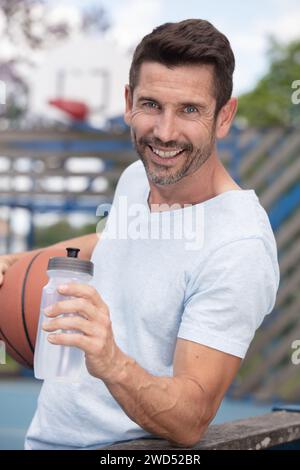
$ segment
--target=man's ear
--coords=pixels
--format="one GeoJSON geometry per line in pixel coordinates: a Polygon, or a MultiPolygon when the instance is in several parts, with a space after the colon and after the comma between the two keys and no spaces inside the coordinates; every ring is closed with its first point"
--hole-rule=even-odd
{"type": "Polygon", "coordinates": [[[130,126],[131,124],[131,114],[133,102],[133,97],[132,95],[130,86],[128,85],[129,84],[125,85],[125,108],[124,119],[127,125],[130,126]]]}
{"type": "Polygon", "coordinates": [[[227,102],[221,109],[218,114],[217,118],[216,131],[216,137],[220,139],[224,138],[228,133],[230,129],[233,120],[235,116],[237,110],[237,106],[238,102],[237,98],[230,98],[227,102]]]}

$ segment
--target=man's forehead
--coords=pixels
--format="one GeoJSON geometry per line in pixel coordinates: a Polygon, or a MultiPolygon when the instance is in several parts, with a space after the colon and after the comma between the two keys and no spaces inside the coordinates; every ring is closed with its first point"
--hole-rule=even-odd
{"type": "Polygon", "coordinates": [[[187,99],[198,96],[199,97],[208,97],[207,95],[212,96],[213,69],[211,65],[202,64],[192,65],[181,65],[169,67],[159,63],[153,62],[145,62],[141,65],[138,83],[136,89],[136,96],[139,97],[152,91],[153,92],[161,90],[180,92],[187,97],[187,99]]]}

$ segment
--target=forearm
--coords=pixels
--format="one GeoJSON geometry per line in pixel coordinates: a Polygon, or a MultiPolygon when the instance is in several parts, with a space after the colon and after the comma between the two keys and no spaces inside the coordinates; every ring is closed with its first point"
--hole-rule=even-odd
{"type": "MultiPolygon", "coordinates": [[[[80,249],[80,258],[87,259],[91,260],[92,253],[101,234],[94,233],[85,235],[60,242],[50,246],[53,248],[59,248],[76,247],[80,249]]],[[[51,247],[46,247],[49,248],[51,247]]]]}
{"type": "Polygon", "coordinates": [[[23,257],[30,254],[34,255],[43,250],[46,250],[52,248],[60,248],[64,249],[68,247],[75,247],[80,248],[80,258],[86,259],[90,260],[92,255],[93,250],[101,234],[93,233],[90,234],[63,241],[46,247],[28,251],[23,252],[6,254],[0,256],[0,287],[2,286],[4,278],[6,272],[12,265],[23,257]]]}
{"type": "Polygon", "coordinates": [[[120,359],[117,363],[113,378],[105,381],[106,386],[128,416],[136,423],[149,432],[178,445],[192,447],[200,438],[200,434],[205,431],[208,420],[204,419],[207,413],[203,389],[194,380],[188,377],[160,377],[152,375],[145,370],[133,359],[120,351],[120,359]]]}
{"type": "Polygon", "coordinates": [[[7,258],[10,262],[9,264],[12,264],[17,261],[22,257],[30,253],[33,254],[37,253],[42,250],[53,248],[61,248],[63,249],[69,247],[76,247],[80,248],[80,257],[86,259],[90,259],[94,248],[98,240],[96,232],[91,234],[89,234],[55,243],[46,247],[40,248],[34,250],[30,250],[22,252],[14,253],[3,255],[3,258],[7,258]]]}

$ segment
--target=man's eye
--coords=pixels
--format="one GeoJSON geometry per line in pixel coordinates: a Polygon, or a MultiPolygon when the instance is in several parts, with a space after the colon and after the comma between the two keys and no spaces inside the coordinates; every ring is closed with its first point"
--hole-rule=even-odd
{"type": "Polygon", "coordinates": [[[185,108],[185,112],[187,112],[189,114],[195,112],[197,112],[198,111],[196,107],[192,105],[187,106],[185,108]]]}
{"type": "Polygon", "coordinates": [[[154,102],[146,102],[142,104],[144,105],[143,106],[154,109],[158,107],[156,103],[154,102]]]}

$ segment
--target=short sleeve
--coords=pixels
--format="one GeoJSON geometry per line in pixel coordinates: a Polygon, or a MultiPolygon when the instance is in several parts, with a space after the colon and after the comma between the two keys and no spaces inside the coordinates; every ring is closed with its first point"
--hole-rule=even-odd
{"type": "Polygon", "coordinates": [[[274,261],[265,247],[263,240],[259,238],[250,238],[231,242],[213,252],[203,263],[193,270],[188,280],[183,311],[178,337],[199,343],[239,357],[244,358],[257,328],[260,326],[265,316],[271,312],[275,303],[279,280],[274,269],[274,261]]]}

